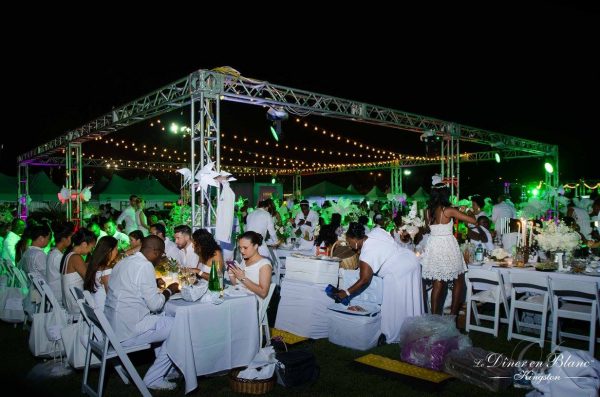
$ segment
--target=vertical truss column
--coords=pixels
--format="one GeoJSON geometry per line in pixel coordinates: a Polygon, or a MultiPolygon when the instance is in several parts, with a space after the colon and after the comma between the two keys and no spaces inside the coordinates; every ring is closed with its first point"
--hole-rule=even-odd
{"type": "Polygon", "coordinates": [[[73,222],[77,229],[81,226],[83,210],[82,209],[82,202],[80,194],[83,188],[82,163],[82,152],[80,143],[69,143],[66,152],[66,188],[70,191],[70,196],[67,202],[67,220],[73,222]]]}
{"type": "Polygon", "coordinates": [[[391,167],[391,193],[395,195],[403,193],[402,180],[402,170],[400,167],[398,162],[394,162],[391,167]]]}
{"type": "MultiPolygon", "coordinates": [[[[216,75],[208,79],[200,79],[202,85],[197,96],[192,96],[191,109],[192,134],[190,155],[191,159],[191,169],[194,176],[210,162],[215,162],[215,171],[220,172],[220,96],[223,85],[223,76],[216,75]],[[195,104],[196,99],[198,103],[198,122],[195,121],[195,104]],[[196,165],[196,154],[200,159],[196,165]]],[[[216,209],[213,205],[210,185],[205,193],[201,188],[197,193],[195,187],[191,188],[192,222],[191,229],[206,228],[212,228],[216,222],[216,209]],[[199,208],[196,207],[196,194],[199,194],[199,208]]]]}
{"type": "Polygon", "coordinates": [[[441,175],[444,183],[449,185],[451,195],[456,197],[459,201],[460,191],[460,128],[453,124],[447,125],[448,132],[442,136],[441,149],[440,158],[441,156],[441,175]]]}
{"type": "Polygon", "coordinates": [[[301,174],[298,172],[294,174],[293,181],[293,197],[297,199],[301,199],[301,190],[302,192],[301,185],[301,174]]]}
{"type": "Polygon", "coordinates": [[[29,183],[28,184],[29,176],[29,169],[27,163],[20,163],[18,167],[18,196],[17,200],[18,204],[18,215],[21,220],[26,220],[28,215],[28,211],[29,183]]]}

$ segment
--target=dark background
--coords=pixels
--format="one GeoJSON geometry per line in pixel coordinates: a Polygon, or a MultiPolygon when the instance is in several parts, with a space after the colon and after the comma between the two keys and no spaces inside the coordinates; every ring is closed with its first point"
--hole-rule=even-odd
{"type": "MultiPolygon", "coordinates": [[[[598,12],[581,2],[529,2],[525,4],[436,6],[425,4],[420,8],[373,9],[368,6],[344,10],[300,10],[272,16],[258,12],[242,15],[242,21],[231,19],[231,13],[211,14],[220,20],[220,27],[191,23],[182,15],[171,25],[166,14],[149,17],[145,28],[118,34],[110,22],[87,27],[81,18],[75,26],[55,24],[51,29],[36,30],[35,39],[10,43],[10,72],[6,74],[12,108],[1,141],[3,145],[0,154],[1,173],[16,174],[16,156],[125,103],[146,94],[197,69],[209,69],[227,64],[249,77],[291,87],[380,105],[521,137],[560,145],[560,182],[598,178],[598,96],[600,85],[600,66],[598,60],[598,12]],[[191,25],[197,29],[186,32],[183,25],[191,25]]],[[[506,180],[518,185],[543,179],[543,159],[464,165],[461,170],[463,193],[494,194],[506,180]]],[[[426,147],[418,139],[418,134],[309,116],[306,121],[362,142],[408,154],[425,154],[426,147]]],[[[269,139],[264,108],[224,103],[222,111],[222,132],[269,139]]],[[[189,147],[187,141],[149,126],[149,121],[113,134],[115,138],[182,149],[189,147]]],[[[321,138],[291,120],[283,123],[284,143],[347,150],[353,149],[321,138]]],[[[376,183],[382,190],[389,186],[389,171],[329,175],[328,179],[345,187],[351,182],[363,193],[376,183]]],[[[411,193],[420,185],[427,186],[437,167],[419,167],[405,181],[405,189],[411,193]]],[[[91,142],[83,146],[84,152],[126,158],[144,158],[91,142]]],[[[189,123],[188,109],[161,116],[163,123],[189,123]]],[[[98,169],[86,171],[86,179],[92,182],[109,171],[98,169]]],[[[292,154],[288,157],[340,163],[335,157],[315,158],[292,154]]],[[[177,178],[156,174],[174,189],[178,184],[177,178]]],[[[325,177],[305,177],[302,185],[307,188],[325,177]]],[[[272,154],[272,149],[248,146],[248,150],[272,154]]],[[[52,170],[54,180],[61,180],[64,170],[52,170]]],[[[291,190],[290,177],[277,177],[291,190]]],[[[125,176],[135,176],[136,171],[121,172],[125,176]]]]}

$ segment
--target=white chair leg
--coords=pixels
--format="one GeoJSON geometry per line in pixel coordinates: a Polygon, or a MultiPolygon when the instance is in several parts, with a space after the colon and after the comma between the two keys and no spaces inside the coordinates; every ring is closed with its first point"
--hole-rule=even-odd
{"type": "Polygon", "coordinates": [[[125,385],[126,384],[130,384],[130,381],[125,370],[124,369],[121,364],[118,364],[114,366],[115,370],[125,385]]]}
{"type": "Polygon", "coordinates": [[[498,300],[495,305],[495,309],[494,326],[494,336],[497,337],[498,335],[499,326],[500,320],[500,303],[498,300]]]}
{"type": "MultiPolygon", "coordinates": [[[[472,300],[471,302],[468,296],[467,300],[466,311],[466,320],[465,331],[468,333],[470,330],[471,315],[472,305],[472,300]]],[[[431,309],[429,312],[431,313],[431,309]]]]}
{"type": "Polygon", "coordinates": [[[552,328],[552,335],[551,348],[551,352],[555,351],[557,347],[556,342],[558,335],[557,336],[558,324],[558,315],[555,313],[553,313],[553,318],[552,316],[553,321],[552,328]]]}
{"type": "MultiPolygon", "coordinates": [[[[509,323],[507,340],[511,340],[512,339],[514,320],[515,322],[515,309],[516,311],[514,298],[511,303],[511,307],[509,317],[509,323]]],[[[518,317],[517,320],[518,322],[518,317]]]]}

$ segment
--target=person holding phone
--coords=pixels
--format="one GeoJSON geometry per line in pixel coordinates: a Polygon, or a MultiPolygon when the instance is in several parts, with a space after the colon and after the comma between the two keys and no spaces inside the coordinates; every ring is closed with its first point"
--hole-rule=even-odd
{"type": "Polygon", "coordinates": [[[271,281],[272,265],[268,259],[260,255],[258,251],[259,247],[262,243],[262,236],[255,232],[249,231],[238,237],[238,244],[243,260],[240,265],[228,263],[228,272],[231,283],[235,286],[239,283],[249,291],[253,293],[258,297],[262,299],[267,297],[271,281]]]}

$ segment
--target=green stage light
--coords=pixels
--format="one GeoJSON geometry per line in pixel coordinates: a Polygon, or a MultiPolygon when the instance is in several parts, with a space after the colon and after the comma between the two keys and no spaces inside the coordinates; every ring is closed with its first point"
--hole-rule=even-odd
{"type": "Polygon", "coordinates": [[[412,174],[412,171],[410,169],[406,169],[405,171],[404,169],[404,175],[405,175],[407,176],[412,174]]]}
{"type": "Polygon", "coordinates": [[[533,197],[537,197],[539,193],[539,189],[535,188],[536,189],[532,189],[532,193],[533,197]]]}
{"type": "Polygon", "coordinates": [[[547,161],[544,165],[545,171],[551,174],[553,173],[554,169],[552,164],[548,162],[547,161]]]}
{"type": "Polygon", "coordinates": [[[177,134],[179,130],[179,128],[177,124],[173,123],[172,123],[170,127],[170,131],[175,134],[177,134]]]}
{"type": "Polygon", "coordinates": [[[276,178],[273,177],[271,180],[271,184],[275,184],[276,182],[276,178]]]}
{"type": "Polygon", "coordinates": [[[499,163],[501,162],[501,158],[499,153],[497,151],[496,153],[494,153],[495,160],[498,164],[499,163]]]}
{"type": "Polygon", "coordinates": [[[274,126],[270,126],[270,130],[273,137],[277,143],[279,140],[279,135],[276,130],[274,126]]]}

